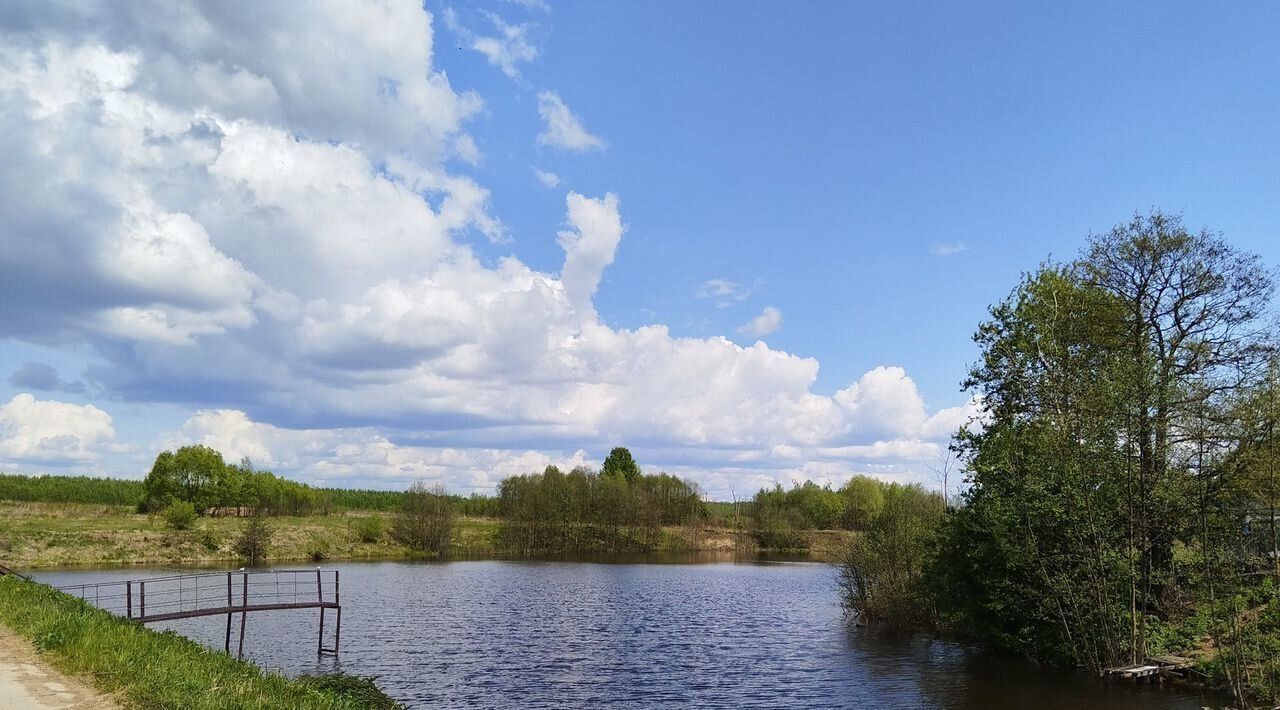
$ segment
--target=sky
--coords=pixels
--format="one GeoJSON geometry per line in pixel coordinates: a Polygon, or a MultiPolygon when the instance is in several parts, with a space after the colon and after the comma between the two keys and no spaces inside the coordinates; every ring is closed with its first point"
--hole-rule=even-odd
{"type": "Polygon", "coordinates": [[[540,0],[268,3],[129,0],[109,3],[17,2],[0,5],[0,449],[0,471],[142,477],[159,451],[196,442],[310,484],[396,489],[421,480],[461,493],[490,493],[502,477],[555,465],[598,465],[612,446],[629,446],[644,469],[687,476],[717,500],[809,479],[838,486],[854,474],[927,484],[950,435],[980,412],[960,383],[977,354],[970,337],[988,309],[1045,259],[1071,259],[1093,233],[1154,208],[1174,213],[1280,265],[1280,5],[1260,3],[611,3],[540,0]]]}

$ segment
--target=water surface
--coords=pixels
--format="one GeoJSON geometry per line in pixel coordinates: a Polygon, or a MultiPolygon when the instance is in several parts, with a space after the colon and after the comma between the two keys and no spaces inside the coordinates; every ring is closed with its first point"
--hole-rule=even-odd
{"type": "MultiPolygon", "coordinates": [[[[1052,672],[988,655],[956,643],[918,636],[893,636],[847,626],[838,607],[833,567],[807,562],[713,558],[702,556],[681,559],[701,564],[669,564],[670,558],[633,558],[622,562],[540,561],[371,562],[324,565],[341,570],[343,615],[340,659],[316,658],[316,610],[249,614],[245,655],[261,665],[291,674],[337,671],[377,676],[380,687],[410,707],[591,708],[694,707],[1072,709],[1190,710],[1221,701],[1170,688],[1103,682],[1085,674],[1052,672]]],[[[171,574],[175,569],[129,569],[41,571],[35,577],[54,585],[171,574]]],[[[226,617],[212,617],[161,624],[221,650],[226,617]]]]}

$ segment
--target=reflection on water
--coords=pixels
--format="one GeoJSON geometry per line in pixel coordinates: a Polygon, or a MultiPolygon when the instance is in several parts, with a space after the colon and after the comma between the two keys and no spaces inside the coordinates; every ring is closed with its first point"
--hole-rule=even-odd
{"type": "MultiPolygon", "coordinates": [[[[835,573],[830,566],[784,559],[736,559],[730,554],[703,553],[586,560],[485,560],[436,563],[380,562],[325,565],[342,570],[343,623],[341,659],[315,657],[317,611],[250,614],[245,653],[261,665],[291,674],[335,671],[378,676],[380,686],[411,707],[607,707],[974,708],[1051,710],[1073,708],[1189,709],[1202,707],[1201,697],[1184,691],[1102,682],[1083,674],[1050,672],[992,657],[955,643],[916,636],[894,636],[846,626],[836,600],[835,573]]],[[[161,575],[174,570],[132,569],[37,572],[39,580],[57,584],[161,575]]],[[[225,616],[165,624],[220,650],[225,616]]]]}

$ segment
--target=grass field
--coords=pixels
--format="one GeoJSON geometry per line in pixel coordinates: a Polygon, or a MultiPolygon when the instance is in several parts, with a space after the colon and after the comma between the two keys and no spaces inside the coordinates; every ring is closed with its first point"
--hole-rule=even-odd
{"type": "MultiPolygon", "coordinates": [[[[236,560],[231,544],[244,519],[229,517],[200,518],[193,529],[182,531],[169,529],[160,516],[140,514],[125,506],[0,501],[0,563],[19,568],[83,565],[142,564],[201,564],[236,560]]],[[[411,557],[411,551],[385,535],[376,542],[363,542],[355,528],[360,519],[376,513],[348,512],[300,517],[273,517],[268,520],[274,532],[267,562],[309,560],[344,560],[411,557]]],[[[659,551],[715,551],[754,550],[750,535],[719,527],[695,529],[665,528],[659,551]]],[[[499,523],[496,519],[462,517],[457,520],[451,554],[462,556],[498,556],[496,539],[499,523]]],[[[808,534],[814,559],[836,559],[851,533],[844,531],[814,531],[808,534]]],[[[381,513],[389,525],[391,516],[381,513]]]]}
{"type": "Polygon", "coordinates": [[[205,648],[172,632],[157,632],[92,607],[51,588],[13,576],[0,576],[0,622],[34,644],[45,661],[67,674],[79,677],[111,696],[127,708],[190,708],[194,710],[258,709],[263,710],[358,710],[372,705],[264,671],[251,664],[205,648]]]}

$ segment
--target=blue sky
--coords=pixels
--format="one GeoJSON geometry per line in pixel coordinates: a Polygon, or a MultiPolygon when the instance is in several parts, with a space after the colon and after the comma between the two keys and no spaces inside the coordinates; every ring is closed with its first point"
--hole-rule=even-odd
{"type": "Polygon", "coordinates": [[[1155,206],[1221,232],[1234,244],[1280,264],[1280,56],[1274,46],[1280,11],[1275,5],[945,3],[503,3],[392,3],[382,14],[336,3],[299,18],[275,8],[175,6],[170,22],[151,22],[142,6],[68,8],[32,4],[0,12],[9,45],[0,64],[3,123],[17,152],[0,184],[42,186],[40,198],[2,201],[0,264],[11,277],[1,307],[0,375],[33,363],[52,366],[64,383],[0,377],[0,466],[10,470],[141,475],[158,449],[196,441],[255,458],[301,480],[392,488],[419,478],[484,491],[502,475],[551,462],[597,462],[612,443],[633,444],[643,464],[691,476],[712,493],[810,477],[837,483],[855,473],[922,481],[950,427],[970,412],[958,384],[976,353],[969,338],[987,308],[1046,257],[1070,258],[1088,235],[1155,206]],[[138,252],[139,235],[174,248],[138,252]],[[191,27],[214,29],[185,45],[191,27]],[[55,102],[39,84],[65,89],[55,102]]]}
{"type": "MultiPolygon", "coordinates": [[[[562,218],[557,200],[539,192],[527,165],[552,170],[578,189],[620,193],[630,230],[596,300],[608,322],[629,328],[652,321],[647,308],[679,334],[731,333],[766,301],[779,307],[787,321],[769,344],[822,360],[821,383],[833,391],[876,364],[905,365],[931,402],[952,402],[973,352],[968,339],[988,304],[1008,293],[1019,275],[1049,256],[1071,257],[1090,231],[1103,231],[1140,209],[1184,210],[1188,223],[1222,230],[1233,243],[1280,263],[1280,57],[1274,45],[1280,10],[1272,6],[1148,3],[1051,6],[1023,3],[856,3],[742,4],[729,13],[718,3],[558,3],[550,14],[507,11],[511,21],[537,22],[545,39],[542,56],[522,70],[531,84],[553,86],[610,146],[600,154],[562,156],[530,144],[526,137],[537,130],[533,91],[503,90],[504,77],[475,52],[442,58],[451,80],[495,98],[477,133],[492,158],[481,169],[495,192],[495,210],[512,226],[521,258],[552,269],[559,256],[553,244],[521,240],[554,229],[562,218]],[[723,311],[687,296],[712,277],[760,285],[750,299],[723,311]],[[933,243],[964,244],[966,251],[942,258],[929,253],[933,243]]],[[[462,18],[485,5],[455,5],[462,18]]]]}

